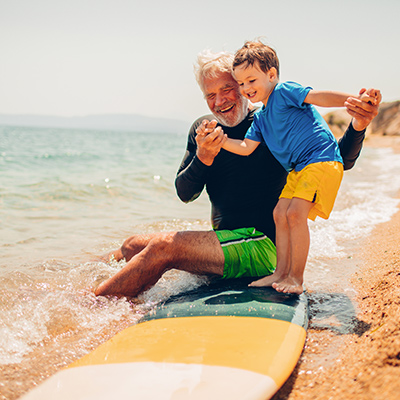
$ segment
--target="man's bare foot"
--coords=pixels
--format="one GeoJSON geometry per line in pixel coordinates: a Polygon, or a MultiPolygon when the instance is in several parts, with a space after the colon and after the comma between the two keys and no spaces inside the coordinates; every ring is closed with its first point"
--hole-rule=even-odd
{"type": "Polygon", "coordinates": [[[249,286],[250,287],[264,287],[271,286],[275,283],[279,282],[284,278],[280,275],[275,272],[271,275],[269,275],[258,280],[250,283],[249,286]]]}
{"type": "Polygon", "coordinates": [[[299,295],[303,293],[303,289],[302,282],[298,281],[291,277],[287,277],[280,282],[274,283],[272,285],[273,288],[279,292],[284,293],[297,294],[299,295]]]}

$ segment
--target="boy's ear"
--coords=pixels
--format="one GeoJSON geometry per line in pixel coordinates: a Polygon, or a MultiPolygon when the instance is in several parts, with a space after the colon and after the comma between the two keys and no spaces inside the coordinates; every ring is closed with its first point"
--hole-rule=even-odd
{"type": "Polygon", "coordinates": [[[271,67],[268,71],[269,80],[271,81],[275,80],[278,76],[277,69],[275,67],[271,67]]]}

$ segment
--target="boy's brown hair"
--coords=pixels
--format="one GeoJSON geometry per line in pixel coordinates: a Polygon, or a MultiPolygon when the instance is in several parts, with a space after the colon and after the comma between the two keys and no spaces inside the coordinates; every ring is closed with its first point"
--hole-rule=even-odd
{"type": "Polygon", "coordinates": [[[246,41],[243,47],[236,52],[233,63],[233,70],[240,65],[245,64],[246,69],[249,66],[254,66],[259,67],[261,71],[267,73],[270,68],[274,67],[277,71],[278,78],[279,76],[279,60],[275,51],[275,50],[261,42],[262,41],[256,40],[258,41],[246,41]]]}

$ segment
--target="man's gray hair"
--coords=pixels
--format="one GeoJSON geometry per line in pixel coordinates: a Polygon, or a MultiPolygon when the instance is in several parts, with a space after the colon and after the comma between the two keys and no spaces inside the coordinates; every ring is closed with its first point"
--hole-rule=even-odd
{"type": "Polygon", "coordinates": [[[209,50],[204,50],[203,52],[199,53],[197,58],[197,62],[194,66],[194,71],[197,82],[201,89],[204,93],[204,87],[203,85],[204,79],[211,78],[216,78],[222,73],[232,73],[232,66],[234,58],[234,54],[227,52],[222,52],[214,53],[209,50]]]}

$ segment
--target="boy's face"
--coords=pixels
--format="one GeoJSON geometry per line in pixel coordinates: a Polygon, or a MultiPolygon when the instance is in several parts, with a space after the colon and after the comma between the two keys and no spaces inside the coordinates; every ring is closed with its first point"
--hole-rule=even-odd
{"type": "Polygon", "coordinates": [[[251,66],[246,66],[243,64],[238,66],[234,70],[233,75],[239,85],[240,90],[243,96],[250,100],[253,103],[262,102],[266,105],[269,97],[275,86],[278,80],[276,70],[275,68],[271,68],[268,72],[264,72],[255,65],[251,66]]]}

